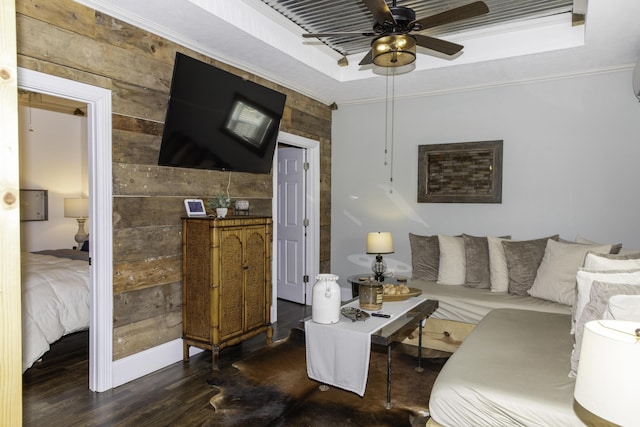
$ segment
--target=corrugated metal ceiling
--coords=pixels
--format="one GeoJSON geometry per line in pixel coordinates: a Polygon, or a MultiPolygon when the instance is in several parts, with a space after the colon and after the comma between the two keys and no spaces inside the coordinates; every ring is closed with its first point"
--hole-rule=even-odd
{"type": "MultiPolygon", "coordinates": [[[[362,1],[358,0],[260,0],[308,32],[312,33],[358,31],[370,31],[373,24],[373,17],[362,1]]],[[[572,11],[573,0],[484,0],[490,10],[488,14],[422,31],[420,34],[441,37],[473,29],[486,28],[499,24],[521,21],[550,16],[572,11]]],[[[422,18],[470,3],[473,0],[396,0],[397,6],[409,7],[415,11],[417,20],[422,18]]],[[[372,38],[356,35],[320,39],[328,46],[343,55],[365,52],[369,50],[372,38]]],[[[387,5],[391,6],[393,2],[387,1],[387,5]]]]}

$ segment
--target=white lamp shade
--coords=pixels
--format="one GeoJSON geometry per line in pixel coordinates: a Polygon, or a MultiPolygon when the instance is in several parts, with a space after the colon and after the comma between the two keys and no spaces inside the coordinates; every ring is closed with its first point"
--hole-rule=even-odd
{"type": "Polygon", "coordinates": [[[88,218],[88,198],[64,198],[64,216],[71,218],[88,218]]]}
{"type": "Polygon", "coordinates": [[[586,323],[585,328],[574,393],[575,400],[583,407],[594,414],[606,420],[622,426],[638,425],[640,418],[638,411],[638,399],[640,395],[640,343],[635,335],[635,330],[640,328],[640,322],[635,322],[608,320],[597,320],[586,323]]]}
{"type": "Polygon", "coordinates": [[[379,254],[392,253],[394,252],[392,236],[390,232],[373,232],[368,234],[367,239],[366,252],[370,254],[379,254]]]}

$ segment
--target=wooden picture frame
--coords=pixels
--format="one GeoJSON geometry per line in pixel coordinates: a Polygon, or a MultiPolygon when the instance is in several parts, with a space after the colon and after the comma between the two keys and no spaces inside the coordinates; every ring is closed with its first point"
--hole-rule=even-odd
{"type": "Polygon", "coordinates": [[[489,141],[423,145],[419,145],[418,168],[418,192],[417,199],[418,203],[502,203],[502,172],[503,140],[489,141]]]}
{"type": "Polygon", "coordinates": [[[48,190],[43,190],[21,189],[20,192],[20,221],[48,221],[48,190]]]}

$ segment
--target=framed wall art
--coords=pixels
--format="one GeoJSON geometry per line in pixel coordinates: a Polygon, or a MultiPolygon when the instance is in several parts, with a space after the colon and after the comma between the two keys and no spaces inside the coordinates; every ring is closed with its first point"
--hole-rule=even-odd
{"type": "Polygon", "coordinates": [[[418,203],[502,203],[502,164],[503,140],[441,144],[419,145],[418,168],[418,192],[417,199],[418,203]]]}
{"type": "Polygon", "coordinates": [[[48,221],[48,190],[42,190],[20,189],[20,221],[48,221]]]}

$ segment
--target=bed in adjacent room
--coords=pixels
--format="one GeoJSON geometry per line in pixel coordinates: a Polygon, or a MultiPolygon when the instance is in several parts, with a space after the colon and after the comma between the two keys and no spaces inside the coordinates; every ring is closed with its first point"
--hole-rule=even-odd
{"type": "Polygon", "coordinates": [[[22,254],[22,348],[23,372],[29,368],[50,349],[50,345],[65,335],[89,328],[90,293],[89,252],[61,249],[22,254]]]}

